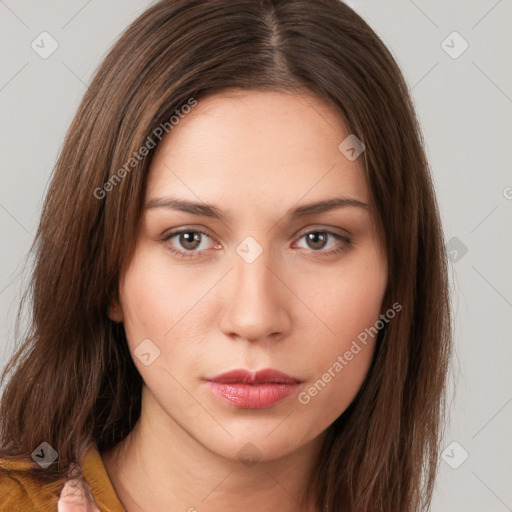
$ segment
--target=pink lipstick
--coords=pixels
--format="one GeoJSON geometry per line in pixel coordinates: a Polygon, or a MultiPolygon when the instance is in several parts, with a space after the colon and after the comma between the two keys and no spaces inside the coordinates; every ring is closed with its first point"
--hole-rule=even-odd
{"type": "Polygon", "coordinates": [[[264,369],[256,372],[243,369],[238,369],[210,377],[205,379],[212,393],[238,408],[255,409],[262,409],[271,407],[295,392],[302,382],[278,370],[270,369],[264,369]]]}

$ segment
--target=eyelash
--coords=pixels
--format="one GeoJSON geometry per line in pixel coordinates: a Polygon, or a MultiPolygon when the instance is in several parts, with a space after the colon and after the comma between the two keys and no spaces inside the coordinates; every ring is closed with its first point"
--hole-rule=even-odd
{"type": "MultiPolygon", "coordinates": [[[[326,230],[312,230],[300,235],[299,240],[312,233],[321,233],[333,236],[337,240],[342,242],[342,245],[336,248],[325,251],[321,250],[316,250],[311,249],[312,252],[317,253],[322,257],[328,257],[346,251],[352,247],[352,240],[348,237],[326,230]]],[[[167,245],[168,250],[177,256],[182,258],[199,257],[204,257],[201,253],[205,251],[186,251],[177,249],[171,245],[167,245]]],[[[180,229],[182,230],[175,231],[161,238],[162,242],[168,242],[173,238],[182,233],[195,233],[206,236],[208,238],[213,239],[208,234],[203,231],[196,229],[180,229]]]]}

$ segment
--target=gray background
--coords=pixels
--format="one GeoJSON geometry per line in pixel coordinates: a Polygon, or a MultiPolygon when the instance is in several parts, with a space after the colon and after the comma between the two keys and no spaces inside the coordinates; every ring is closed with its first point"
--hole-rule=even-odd
{"type": "MultiPolygon", "coordinates": [[[[450,249],[456,353],[453,364],[451,414],[432,512],[500,512],[512,509],[512,407],[510,322],[512,303],[512,240],[507,231],[512,215],[511,147],[512,71],[510,64],[512,6],[510,0],[453,1],[401,0],[354,0],[348,3],[367,20],[396,57],[410,86],[423,131],[437,189],[447,244],[450,249]],[[456,30],[470,46],[460,55],[465,43],[452,34],[456,30]]],[[[0,368],[4,366],[13,350],[14,320],[20,294],[28,274],[23,271],[25,257],[34,235],[43,198],[66,131],[94,70],[122,30],[152,2],[141,0],[118,1],[80,0],[58,1],[0,0],[1,68],[0,85],[1,133],[1,177],[0,200],[1,243],[0,294],[1,319],[0,368]],[[58,49],[46,59],[41,58],[30,45],[45,30],[58,42],[58,49]]]]}

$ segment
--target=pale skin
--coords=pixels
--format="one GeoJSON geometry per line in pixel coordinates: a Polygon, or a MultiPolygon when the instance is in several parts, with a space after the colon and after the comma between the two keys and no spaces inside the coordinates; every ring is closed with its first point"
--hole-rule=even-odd
{"type": "MultiPolygon", "coordinates": [[[[146,201],[171,198],[215,206],[223,215],[223,220],[159,206],[145,209],[136,251],[119,283],[119,300],[110,305],[109,318],[124,325],[131,354],[144,381],[141,418],[129,436],[110,451],[100,454],[117,493],[127,511],[259,512],[263,509],[296,512],[326,430],[347,409],[366,377],[374,350],[373,339],[307,405],[299,402],[297,392],[268,409],[240,409],[213,396],[203,378],[240,367],[251,370],[275,368],[302,381],[301,390],[307,390],[346,352],[359,333],[379,320],[387,279],[387,263],[383,240],[367,207],[370,198],[360,158],[350,161],[337,147],[350,134],[341,117],[331,106],[309,94],[231,90],[200,101],[159,144],[150,168],[146,201]],[[292,217],[289,212],[308,204],[337,197],[354,200],[334,209],[292,217]],[[159,348],[161,354],[147,366],[132,352],[147,338],[159,348]],[[259,245],[263,252],[249,264],[236,250],[249,235],[258,245],[244,246],[252,255],[259,245]],[[239,451],[245,446],[259,461],[252,466],[240,460],[239,451]],[[162,239],[182,227],[198,237],[162,239]],[[189,255],[183,258],[171,252],[170,247],[189,255]]],[[[316,511],[311,503],[299,510],[316,511]]]]}

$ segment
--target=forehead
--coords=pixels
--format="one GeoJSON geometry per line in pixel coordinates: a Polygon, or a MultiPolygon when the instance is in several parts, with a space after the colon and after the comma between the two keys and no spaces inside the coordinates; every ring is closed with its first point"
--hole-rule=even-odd
{"type": "Polygon", "coordinates": [[[148,197],[163,196],[167,193],[193,199],[231,201],[253,205],[258,201],[265,201],[273,208],[285,203],[297,202],[302,196],[308,200],[323,199],[327,193],[339,193],[367,202],[368,196],[361,158],[351,162],[337,147],[350,134],[341,116],[330,104],[315,96],[303,93],[247,91],[231,90],[202,99],[189,113],[182,115],[179,121],[158,145],[150,169],[147,192],[148,197]]]}

